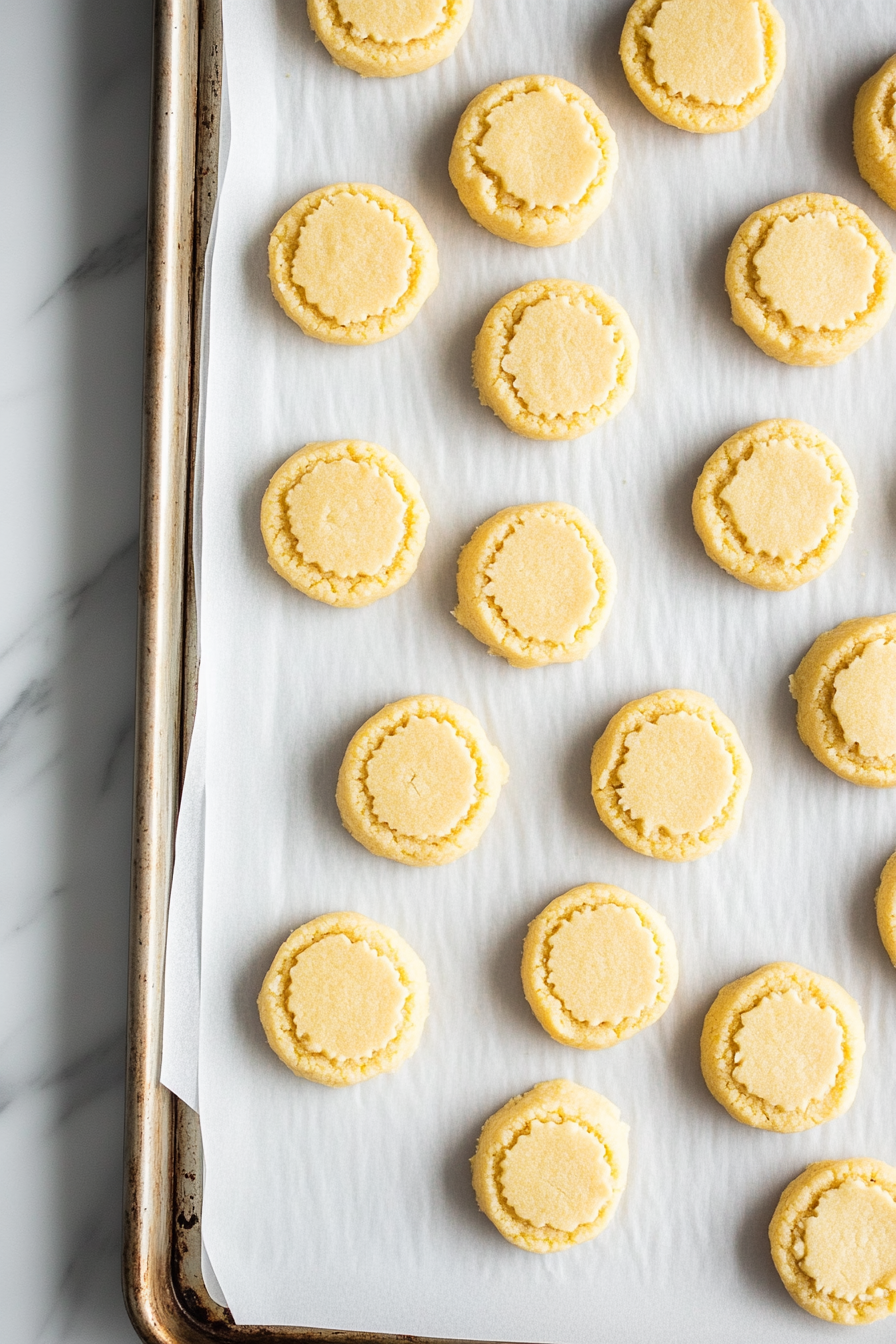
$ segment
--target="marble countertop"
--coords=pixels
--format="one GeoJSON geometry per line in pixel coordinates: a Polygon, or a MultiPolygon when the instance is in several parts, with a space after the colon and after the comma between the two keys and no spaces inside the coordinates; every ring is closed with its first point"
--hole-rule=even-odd
{"type": "Polygon", "coordinates": [[[151,49],[150,0],[34,0],[4,6],[0,42],[4,65],[0,125],[6,205],[2,213],[2,516],[3,582],[0,615],[0,846],[4,855],[0,987],[0,1152],[3,1198],[0,1306],[3,1338],[21,1344],[122,1344],[135,1338],[120,1291],[121,1190],[141,407],[145,225],[151,49]]]}

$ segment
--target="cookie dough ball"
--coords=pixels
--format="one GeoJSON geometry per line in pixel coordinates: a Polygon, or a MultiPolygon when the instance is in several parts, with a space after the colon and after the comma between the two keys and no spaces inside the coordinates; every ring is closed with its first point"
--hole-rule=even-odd
{"type": "Polygon", "coordinates": [[[468,105],[459,123],[449,159],[449,176],[472,219],[497,236],[530,246],[555,246],[580,237],[609,203],[618,157],[616,138],[605,116],[584,91],[562,79],[540,75],[511,79],[487,88],[468,105]]]}
{"type": "Polygon", "coordinates": [[[429,518],[416,481],[396,457],[376,444],[352,440],[308,444],[280,467],[271,480],[262,501],[261,528],[271,567],[295,588],[320,601],[339,607],[361,607],[395,591],[412,577],[424,544],[429,518]]]}
{"type": "Polygon", "coordinates": [[[620,54],[626,78],[643,105],[661,121],[687,131],[705,133],[734,131],[746,125],[769,106],[785,69],[785,34],[783,20],[769,0],[636,0],[628,14],[621,39],[620,54]]]}
{"type": "Polygon", "coordinates": [[[344,183],[319,189],[302,198],[280,218],[269,240],[269,271],[273,294],[285,312],[306,334],[326,342],[348,345],[370,344],[397,334],[412,321],[439,281],[436,245],[419,214],[409,203],[378,186],[344,183]]]}
{"type": "Polygon", "coordinates": [[[539,1023],[556,1041],[582,1049],[603,1049],[631,1036],[657,1020],[667,1009],[678,982],[678,963],[674,941],[665,920],[645,902],[616,886],[593,883],[579,886],[553,900],[529,926],[523,949],[521,972],[525,996],[539,1023]]]}
{"type": "Polygon", "coordinates": [[[628,1165],[628,1126],[621,1121],[618,1108],[597,1092],[562,1079],[538,1084],[529,1091],[510,1100],[484,1124],[472,1162],[473,1185],[479,1207],[507,1240],[523,1249],[538,1253],[558,1251],[595,1237],[611,1218],[626,1182],[628,1165]]]}
{"type": "Polygon", "coordinates": [[[419,72],[442,61],[451,54],[466,28],[472,14],[473,0],[307,0],[307,10],[312,29],[337,64],[365,76],[393,77],[419,72]]]}
{"type": "Polygon", "coordinates": [[[459,623],[495,653],[517,667],[534,667],[583,659],[595,645],[609,615],[616,589],[616,567],[596,528],[578,509],[563,503],[545,503],[506,508],[482,524],[459,554],[457,583],[459,603],[453,614],[459,623]]]}
{"type": "Polygon", "coordinates": [[[848,1109],[855,1097],[865,1045],[863,1025],[858,1004],[835,982],[790,962],[771,963],[723,987],[706,1016],[701,1037],[701,1065],[706,1085],[717,1101],[737,1120],[753,1127],[787,1133],[804,1130],[829,1121],[848,1109]]]}
{"type": "Polygon", "coordinates": [[[813,1163],[784,1189],[768,1229],[773,1262],[789,1294],[798,1305],[820,1319],[847,1325],[869,1323],[896,1312],[896,1168],[869,1158],[855,1158],[813,1163]]]}
{"type": "Polygon", "coordinates": [[[336,799],[345,828],[370,852],[414,867],[448,864],[476,847],[495,810],[500,790],[509,773],[506,763],[472,712],[446,698],[420,695],[389,704],[365,722],[350,741],[339,772],[336,799]]]}
{"type": "Polygon", "coordinates": [[[863,178],[887,205],[896,210],[896,55],[894,55],[861,87],[856,101],[854,119],[854,147],[857,164],[863,178]]]}
{"type": "Polygon", "coordinates": [[[492,409],[510,430],[526,438],[543,440],[561,440],[579,438],[620,411],[634,391],[639,343],[627,314],[615,300],[590,286],[569,280],[543,280],[530,283],[504,296],[489,312],[476,339],[473,355],[473,378],[482,403],[492,409]]]}
{"type": "Polygon", "coordinates": [[[594,748],[591,761],[592,796],[600,819],[622,843],[639,853],[672,861],[690,860],[713,851],[737,830],[751,776],[751,765],[735,728],[711,698],[694,691],[670,689],[628,703],[613,716],[594,748]]]}
{"type": "Polygon", "coordinates": [[[878,926],[881,938],[888,955],[896,968],[896,853],[890,857],[884,868],[876,895],[876,910],[878,926]]]}
{"type": "Polygon", "coordinates": [[[797,725],[800,737],[819,761],[840,777],[857,784],[875,787],[896,786],[896,613],[877,617],[862,617],[848,620],[818,637],[790,679],[791,694],[797,702],[797,725]]]}
{"type": "Polygon", "coordinates": [[[884,325],[896,302],[896,273],[892,251],[885,237],[862,210],[841,198],[820,193],[809,193],[783,199],[752,214],[739,228],[729,250],[725,278],[734,320],[763,352],[789,365],[821,366],[836,363],[860,347],[884,325]]]}
{"type": "Polygon", "coordinates": [[[412,948],[393,930],[354,912],[335,912],[312,920],[296,929],[280,947],[265,978],[258,1000],[259,1014],[271,1049],[296,1075],[333,1087],[346,1086],[397,1068],[417,1049],[428,1012],[428,983],[424,965],[412,948]]]}
{"type": "Polygon", "coordinates": [[[823,433],[798,420],[769,420],[752,425],[732,436],[709,458],[697,482],[692,503],[693,522],[709,557],[734,577],[754,587],[776,591],[791,590],[819,576],[838,558],[849,534],[858,503],[854,478],[840,450],[823,433]]]}

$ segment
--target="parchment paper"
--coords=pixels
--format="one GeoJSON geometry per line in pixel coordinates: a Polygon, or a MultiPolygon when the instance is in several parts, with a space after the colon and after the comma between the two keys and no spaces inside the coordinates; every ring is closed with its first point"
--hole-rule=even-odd
{"type": "Polygon", "coordinates": [[[895,608],[896,322],[837,367],[790,369],[763,356],[731,322],[723,282],[724,255],[737,226],[756,207],[808,188],[846,195],[896,239],[896,218],[860,180],[850,149],[856,88],[896,47],[896,15],[890,3],[783,0],[789,69],[770,109],[741,133],[694,137],[656,122],[630,93],[616,55],[626,0],[481,0],[454,58],[423,74],[393,81],[359,80],[314,45],[300,0],[224,0],[232,136],[213,265],[203,500],[202,682],[207,714],[199,1095],[206,1163],[204,1244],[236,1321],[543,1342],[823,1339],[831,1329],[792,1305],[770,1264],[766,1228],[781,1188],[811,1160],[865,1153],[896,1162],[896,978],[876,935],[872,896],[882,864],[896,844],[896,796],[843,783],[817,764],[798,739],[786,679],[817,634],[849,616],[895,608]],[[419,1051],[398,1073],[335,1092],[293,1078],[265,1045],[254,1001],[272,954],[290,929],[319,913],[348,907],[398,928],[426,962],[433,1008],[419,1051]],[[554,250],[528,249],[496,239],[471,223],[446,177],[450,140],[466,101],[492,81],[528,72],[554,72],[586,88],[609,117],[620,142],[620,167],[610,208],[580,241],[554,250]],[[861,1002],[869,1041],[857,1102],[844,1117],[807,1133],[781,1137],[738,1125],[710,1097],[699,1074],[698,1041],[703,1014],[722,983],[773,959],[791,959],[837,979],[861,1002]],[[412,870],[369,855],[342,830],[333,797],[339,761],[355,728],[386,702],[419,691],[449,695],[475,712],[510,764],[511,777],[478,850],[446,869],[412,870]],[[306,441],[354,435],[396,451],[420,482],[433,519],[416,578],[398,593],[362,611],[335,611],[300,597],[269,570],[257,523],[260,498],[275,467],[306,441]],[[727,577],[707,559],[690,523],[690,493],[705,458],[735,429],[772,415],[803,418],[832,436],[852,463],[861,499],[847,550],[828,575],[790,595],[759,593],[727,577]],[[442,283],[413,324],[399,336],[367,350],[326,346],[302,336],[269,296],[266,239],[279,214],[310,189],[343,179],[379,183],[416,204],[438,242],[442,283]],[[634,696],[677,685],[710,693],[737,725],[755,767],[741,832],[713,856],[675,866],[631,854],[598,823],[589,794],[588,754],[611,713],[634,696]],[[625,305],[642,342],[637,392],[619,417],[578,442],[543,446],[514,437],[478,402],[469,377],[472,343],[487,308],[508,289],[545,275],[595,282],[625,305]],[[580,664],[521,672],[492,657],[452,620],[456,553],[478,522],[509,503],[568,500],[593,518],[619,565],[619,597],[599,647],[580,664]],[[475,1207],[468,1165],[482,1121],[511,1095],[561,1075],[608,1095],[631,1126],[631,1178],[614,1220],[596,1242],[539,1258],[507,1245],[475,1207]],[[591,1054],[556,1045],[537,1025],[520,992],[519,955],[527,923],[552,897],[588,879],[614,882],[645,898],[669,919],[683,967],[677,996],[661,1022],[616,1048],[591,1054]]]}

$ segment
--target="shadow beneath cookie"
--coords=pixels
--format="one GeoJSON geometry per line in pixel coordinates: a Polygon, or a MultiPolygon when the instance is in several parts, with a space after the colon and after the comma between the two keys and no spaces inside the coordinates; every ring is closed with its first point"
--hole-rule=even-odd
{"type": "MultiPolygon", "coordinates": [[[[289,58],[304,66],[313,63],[322,68],[333,64],[329,53],[313,32],[308,18],[306,6],[301,0],[275,0],[278,35],[278,48],[289,58]]],[[[353,72],[345,71],[346,78],[359,78],[353,72]]]]}
{"type": "Polygon", "coordinates": [[[739,1222],[735,1236],[735,1245],[738,1262],[745,1276],[753,1287],[764,1294],[783,1294],[785,1291],[775,1268],[770,1252],[768,1227],[780,1196],[780,1190],[767,1181],[764,1188],[754,1195],[739,1222]]]}
{"type": "Polygon", "coordinates": [[[755,358],[764,367],[768,367],[768,358],[757,349],[746,335],[732,324],[730,302],[725,285],[725,270],[729,248],[736,233],[748,214],[732,210],[710,230],[697,252],[694,273],[691,278],[692,290],[705,317],[713,322],[713,341],[717,344],[723,343],[744,359],[755,358]]]}
{"type": "Polygon", "coordinates": [[[487,1117],[483,1116],[479,1121],[464,1126],[455,1141],[446,1152],[442,1169],[442,1189],[453,1218],[457,1219],[458,1229],[466,1239],[472,1236],[477,1238],[485,1252],[496,1233],[478,1207],[472,1186],[470,1160],[475,1151],[482,1123],[487,1117]]]}
{"type": "Polygon", "coordinates": [[[421,195],[419,206],[425,218],[426,211],[423,202],[427,199],[443,212],[442,222],[449,229],[469,229],[471,221],[449,177],[448,164],[454,136],[468,100],[461,95],[438,109],[416,142],[415,165],[421,195]]]}
{"type": "Polygon", "coordinates": [[[698,444],[689,444],[687,448],[687,460],[679,463],[669,478],[663,499],[663,515],[667,535],[677,556],[699,569],[700,573],[714,579],[721,573],[709,558],[694,526],[692,514],[692,502],[695,486],[706,461],[720,444],[707,437],[698,444]]]}
{"type": "Polygon", "coordinates": [[[265,1058],[276,1074],[284,1067],[270,1049],[258,1014],[257,1001],[265,976],[279,947],[292,931],[293,925],[284,926],[280,934],[257,945],[252,951],[235,980],[233,992],[233,1017],[236,1027],[236,1038],[245,1048],[261,1058],[265,1058]]]}
{"type": "Polygon", "coordinates": [[[512,1028],[519,1030],[532,1041],[540,1044],[544,1042],[545,1037],[525,998],[521,984],[520,967],[523,944],[530,920],[536,916],[538,909],[534,907],[523,918],[517,920],[499,936],[493,937],[493,948],[488,969],[496,1015],[501,1014],[502,1029],[512,1028]]]}
{"type": "MultiPolygon", "coordinates": [[[[826,159],[847,177],[858,179],[858,172],[853,149],[853,124],[855,100],[860,86],[876,69],[876,65],[868,69],[857,79],[852,71],[847,75],[832,78],[825,86],[826,95],[820,120],[826,159]]],[[[800,184],[795,190],[826,190],[830,189],[813,183],[800,184]]]]}
{"type": "MultiPolygon", "coordinates": [[[[598,83],[599,95],[596,102],[601,105],[601,95],[608,93],[619,99],[625,99],[627,107],[637,101],[628,84],[619,55],[620,40],[629,6],[629,0],[613,0],[602,6],[595,19],[591,47],[595,76],[598,83]]],[[[650,116],[644,108],[644,116],[650,116]]]]}
{"type": "Polygon", "coordinates": [[[887,848],[857,859],[848,891],[849,901],[849,930],[852,943],[862,953],[862,959],[869,967],[874,966],[880,974],[886,975],[891,969],[890,961],[881,939],[877,921],[875,897],[883,868],[896,844],[896,824],[894,824],[892,838],[887,848]]]}
{"type": "Polygon", "coordinates": [[[437,364],[438,386],[435,396],[443,398],[452,409],[452,415],[464,420],[459,425],[460,433],[474,435],[478,424],[482,425],[484,432],[493,431],[498,420],[489,409],[481,405],[472,374],[472,357],[475,340],[488,309],[466,313],[459,321],[450,335],[444,339],[440,358],[437,364]]]}
{"type": "Polygon", "coordinates": [[[600,821],[596,811],[591,793],[591,757],[595,743],[604,730],[608,721],[619,705],[606,703],[598,705],[594,718],[579,727],[563,758],[560,775],[561,787],[567,818],[579,831],[593,837],[599,843],[604,840],[610,844],[617,844],[600,821]]]}

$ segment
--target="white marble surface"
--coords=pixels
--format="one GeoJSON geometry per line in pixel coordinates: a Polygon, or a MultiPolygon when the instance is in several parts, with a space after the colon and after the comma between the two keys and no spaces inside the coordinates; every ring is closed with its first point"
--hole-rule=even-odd
{"type": "Polygon", "coordinates": [[[151,5],[148,0],[12,0],[0,8],[0,148],[2,152],[2,344],[0,348],[2,601],[0,605],[0,846],[3,880],[0,932],[0,1338],[18,1343],[114,1344],[135,1339],[120,1296],[120,1249],[124,1047],[133,739],[134,660],[151,5]]]}

